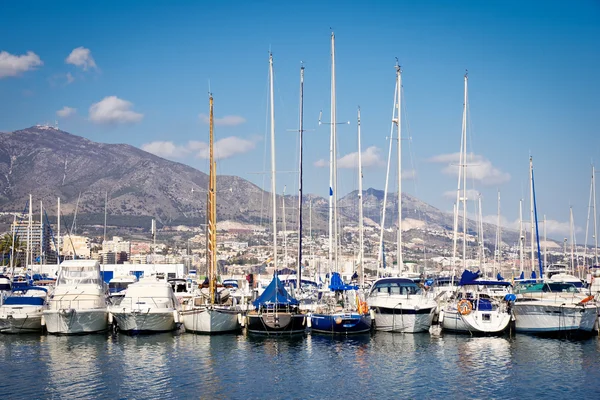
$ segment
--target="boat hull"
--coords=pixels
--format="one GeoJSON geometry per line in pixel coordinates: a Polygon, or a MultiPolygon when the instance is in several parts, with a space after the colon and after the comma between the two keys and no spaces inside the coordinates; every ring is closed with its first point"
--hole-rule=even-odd
{"type": "Polygon", "coordinates": [[[595,306],[584,306],[573,304],[550,304],[542,302],[515,302],[513,309],[515,317],[515,329],[517,332],[537,334],[544,334],[568,332],[580,331],[585,332],[591,332],[594,328],[595,323],[597,319],[598,308],[595,306]]]}
{"type": "Polygon", "coordinates": [[[85,334],[105,331],[108,327],[108,313],[106,309],[87,309],[83,310],[69,309],[61,309],[57,310],[45,310],[43,313],[48,333],[52,334],[67,335],[85,334]]]}
{"type": "Polygon", "coordinates": [[[432,323],[436,306],[426,308],[421,308],[416,310],[413,308],[408,309],[398,308],[375,307],[375,329],[380,331],[413,333],[428,332],[432,323]]]}
{"type": "Polygon", "coordinates": [[[311,326],[311,332],[327,334],[338,334],[345,335],[352,334],[367,333],[371,331],[372,323],[370,314],[360,314],[356,312],[339,312],[330,314],[314,313],[310,316],[311,326]]]}
{"type": "Polygon", "coordinates": [[[267,335],[289,335],[305,333],[306,327],[306,315],[302,314],[282,312],[274,313],[259,313],[254,311],[247,315],[247,332],[252,334],[267,335]]]}
{"type": "Polygon", "coordinates": [[[185,310],[181,312],[182,322],[185,328],[186,332],[210,334],[233,332],[237,331],[241,329],[238,317],[241,313],[237,310],[214,307],[200,307],[189,310],[185,310]]]}
{"type": "Polygon", "coordinates": [[[41,309],[36,310],[34,309],[28,310],[24,307],[19,309],[8,309],[0,310],[0,333],[17,333],[42,332],[42,316],[43,314],[41,309]]]}
{"type": "Polygon", "coordinates": [[[175,330],[177,326],[174,315],[174,309],[152,309],[145,311],[138,310],[128,311],[111,312],[119,330],[126,333],[142,333],[165,332],[175,330]]]}
{"type": "Polygon", "coordinates": [[[508,327],[511,321],[511,316],[508,312],[488,311],[473,311],[466,315],[462,315],[455,308],[451,307],[443,310],[442,325],[443,330],[460,333],[481,334],[502,334],[508,327]]]}

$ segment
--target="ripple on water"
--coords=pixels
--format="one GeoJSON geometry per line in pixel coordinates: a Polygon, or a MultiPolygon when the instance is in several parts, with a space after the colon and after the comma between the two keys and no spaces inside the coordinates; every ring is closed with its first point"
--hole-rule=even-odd
{"type": "Polygon", "coordinates": [[[537,338],[528,336],[475,338],[458,335],[429,336],[378,332],[373,335],[342,337],[312,335],[296,337],[256,337],[241,335],[214,336],[165,334],[147,336],[101,335],[66,337],[27,335],[19,336],[0,336],[0,393],[11,393],[11,398],[126,398],[130,399],[195,398],[293,399],[342,397],[351,399],[384,397],[411,398],[560,398],[567,397],[598,398],[600,343],[595,339],[576,341],[537,338]]]}

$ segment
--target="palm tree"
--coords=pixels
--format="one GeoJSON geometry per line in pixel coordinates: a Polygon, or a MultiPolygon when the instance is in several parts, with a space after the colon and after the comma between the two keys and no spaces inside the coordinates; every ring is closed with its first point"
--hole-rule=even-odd
{"type": "MultiPolygon", "coordinates": [[[[2,253],[1,265],[7,265],[10,261],[11,252],[11,248],[13,248],[13,237],[11,233],[6,233],[0,240],[0,253],[2,253]]],[[[14,257],[23,250],[24,244],[19,238],[15,236],[14,241],[14,257]]],[[[18,257],[17,257],[15,262],[15,266],[18,266],[19,262],[18,257]]]]}

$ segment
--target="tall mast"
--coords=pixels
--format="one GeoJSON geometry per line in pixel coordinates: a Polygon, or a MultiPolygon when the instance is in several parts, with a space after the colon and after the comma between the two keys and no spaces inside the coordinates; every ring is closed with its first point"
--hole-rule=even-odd
{"type": "Polygon", "coordinates": [[[334,241],[335,271],[339,273],[339,256],[338,252],[339,242],[338,228],[337,211],[337,133],[336,110],[336,90],[335,67],[335,36],[332,31],[331,38],[331,66],[332,70],[331,85],[331,124],[332,128],[333,154],[333,172],[332,170],[333,178],[333,209],[334,241]]]}
{"type": "Polygon", "coordinates": [[[274,270],[277,271],[277,213],[276,190],[276,179],[275,140],[275,135],[274,102],[274,89],[273,84],[274,80],[273,71],[273,58],[272,53],[269,53],[269,68],[270,90],[270,113],[271,147],[271,186],[272,200],[273,248],[273,260],[274,270]]]}
{"type": "Polygon", "coordinates": [[[363,198],[362,175],[361,136],[360,113],[360,108],[359,106],[357,117],[358,146],[358,189],[359,211],[359,269],[360,288],[364,287],[364,244],[363,221],[363,198]]]}
{"type": "Polygon", "coordinates": [[[108,197],[108,193],[106,190],[105,195],[105,204],[104,223],[104,228],[103,237],[103,241],[106,241],[107,222],[107,211],[108,197]]]}
{"type": "Polygon", "coordinates": [[[460,210],[460,203],[462,200],[463,210],[463,252],[462,257],[463,265],[463,269],[466,269],[466,258],[467,226],[467,206],[466,183],[466,156],[467,152],[466,149],[467,145],[466,136],[467,114],[468,86],[468,74],[465,72],[464,79],[464,95],[463,110],[462,125],[461,148],[459,159],[459,166],[458,185],[459,189],[457,191],[457,210],[460,210]],[[462,181],[462,197],[461,194],[461,179],[462,181]]]}
{"type": "Polygon", "coordinates": [[[595,173],[595,168],[592,164],[592,176],[593,198],[593,205],[594,213],[593,211],[594,223],[594,265],[597,266],[598,264],[598,244],[597,223],[596,200],[596,196],[595,173]]]}
{"type": "Polygon", "coordinates": [[[530,225],[531,229],[530,228],[531,234],[530,233],[531,241],[531,268],[533,272],[535,269],[535,256],[534,227],[534,200],[533,177],[533,169],[532,158],[530,155],[530,221],[531,221],[530,225]]]}
{"type": "Polygon", "coordinates": [[[57,200],[57,247],[56,251],[57,255],[57,264],[60,264],[60,259],[61,237],[61,214],[60,197],[58,197],[57,200]]]}
{"type": "Polygon", "coordinates": [[[543,259],[544,266],[547,266],[547,225],[546,216],[544,213],[544,261],[543,259]]]}
{"type": "Polygon", "coordinates": [[[500,192],[498,189],[497,198],[497,230],[496,239],[495,260],[496,269],[493,274],[500,272],[501,246],[501,232],[500,217],[501,213],[500,200],[500,192]]]}
{"type": "Polygon", "coordinates": [[[333,215],[334,199],[333,201],[334,189],[334,159],[335,155],[334,151],[335,135],[335,126],[333,122],[335,97],[334,92],[334,34],[332,31],[331,36],[331,53],[332,69],[331,92],[331,100],[330,137],[330,147],[329,151],[330,155],[329,166],[330,170],[329,183],[329,214],[328,218],[329,248],[328,252],[329,260],[329,266],[328,268],[330,275],[333,270],[333,241],[334,235],[333,230],[334,222],[333,215]]]}
{"type": "Polygon", "coordinates": [[[283,262],[284,268],[287,268],[287,234],[286,236],[287,231],[286,222],[285,201],[285,196],[286,186],[285,184],[283,189],[282,204],[282,221],[283,243],[283,252],[284,250],[283,258],[283,262]]]}
{"type": "MultiPolygon", "coordinates": [[[[384,244],[383,240],[384,234],[386,211],[387,199],[389,180],[391,160],[393,144],[393,131],[394,124],[392,122],[390,133],[390,142],[388,154],[388,159],[386,173],[382,211],[380,225],[380,235],[378,256],[377,265],[377,277],[381,276],[380,275],[380,265],[385,268],[385,259],[384,244]]],[[[394,91],[394,97],[392,113],[392,118],[394,115],[396,106],[398,89],[397,90],[397,85],[394,91]]],[[[398,84],[397,79],[396,84],[398,84]]]]}
{"type": "Polygon", "coordinates": [[[40,200],[40,250],[39,256],[40,264],[41,266],[44,262],[44,254],[43,247],[44,239],[44,235],[43,208],[43,202],[44,201],[40,200]]]}
{"type": "Polygon", "coordinates": [[[569,219],[570,229],[570,240],[571,262],[571,274],[574,274],[575,270],[575,247],[574,226],[573,213],[572,206],[570,206],[570,215],[569,219]]]}
{"type": "Polygon", "coordinates": [[[520,268],[521,274],[524,270],[524,242],[525,240],[523,228],[523,220],[522,211],[523,207],[522,206],[523,201],[524,200],[520,199],[519,204],[519,231],[520,235],[519,236],[519,246],[520,268]]]}
{"type": "Polygon", "coordinates": [[[397,259],[398,273],[400,274],[403,270],[404,262],[403,264],[402,243],[402,197],[401,199],[402,191],[402,170],[401,163],[402,159],[401,130],[401,102],[402,84],[401,69],[397,62],[395,67],[396,69],[397,92],[396,99],[397,97],[396,106],[396,117],[394,120],[397,130],[397,138],[398,164],[397,168],[398,180],[397,211],[398,215],[397,242],[397,259]]]}
{"type": "Polygon", "coordinates": [[[214,109],[212,93],[209,93],[209,185],[207,207],[207,241],[208,269],[210,304],[214,304],[215,300],[217,267],[216,250],[216,186],[216,164],[214,160],[214,109]]]}
{"type": "Polygon", "coordinates": [[[304,74],[304,66],[301,64],[300,73],[300,95],[299,118],[299,140],[300,144],[299,159],[299,185],[298,226],[298,251],[297,280],[297,284],[296,286],[299,290],[301,286],[302,262],[302,215],[303,193],[303,170],[302,166],[303,158],[303,96],[304,74]]]}
{"type": "Polygon", "coordinates": [[[482,203],[481,193],[478,196],[478,238],[479,262],[482,267],[485,263],[484,241],[483,226],[482,203]]]}
{"type": "Polygon", "coordinates": [[[31,233],[32,225],[32,196],[30,193],[29,198],[29,216],[28,220],[27,239],[27,244],[26,248],[27,252],[26,257],[26,266],[25,264],[26,269],[32,261],[31,259],[32,247],[32,237],[31,233]]]}

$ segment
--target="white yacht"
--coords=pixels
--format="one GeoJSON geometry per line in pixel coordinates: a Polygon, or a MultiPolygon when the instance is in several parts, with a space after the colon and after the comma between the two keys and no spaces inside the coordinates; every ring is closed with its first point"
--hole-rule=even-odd
{"type": "Polygon", "coordinates": [[[538,334],[557,334],[583,332],[591,332],[594,328],[598,313],[598,306],[593,297],[585,294],[572,284],[567,282],[559,282],[545,281],[547,282],[525,283],[519,284],[515,289],[516,298],[513,310],[515,317],[515,330],[518,332],[538,334]]]}
{"type": "Polygon", "coordinates": [[[171,285],[165,281],[160,281],[154,276],[142,278],[137,282],[129,285],[123,298],[116,304],[109,308],[110,315],[116,323],[120,331],[131,333],[165,332],[175,330],[179,323],[179,302],[175,296],[171,285]]]}
{"type": "Polygon", "coordinates": [[[29,286],[28,287],[13,291],[11,295],[6,298],[4,303],[0,308],[0,333],[16,333],[41,332],[43,328],[42,323],[43,312],[47,307],[48,288],[44,287],[29,286]]]}
{"type": "Polygon", "coordinates": [[[131,284],[135,283],[138,279],[133,275],[119,275],[121,276],[116,276],[111,279],[108,284],[109,288],[109,300],[110,304],[114,304],[117,302],[125,295],[127,287],[131,284]]]}
{"type": "Polygon", "coordinates": [[[371,288],[367,301],[371,309],[375,311],[375,329],[383,331],[416,333],[429,331],[437,305],[412,279],[404,278],[383,278],[376,281],[371,288]]]}
{"type": "Polygon", "coordinates": [[[54,292],[49,302],[49,308],[43,311],[44,318],[48,333],[53,334],[81,334],[105,331],[108,327],[107,299],[108,289],[101,276],[100,264],[94,260],[66,260],[60,264],[57,282],[54,292]]]}
{"type": "Polygon", "coordinates": [[[512,316],[510,307],[514,294],[508,294],[503,298],[497,298],[496,293],[499,286],[509,287],[510,283],[503,281],[477,279],[479,274],[464,270],[457,290],[453,296],[440,312],[439,320],[442,325],[443,330],[461,333],[482,334],[499,334],[505,331],[511,321],[512,316]]]}

